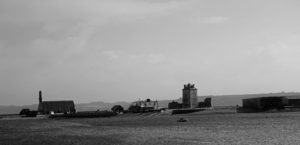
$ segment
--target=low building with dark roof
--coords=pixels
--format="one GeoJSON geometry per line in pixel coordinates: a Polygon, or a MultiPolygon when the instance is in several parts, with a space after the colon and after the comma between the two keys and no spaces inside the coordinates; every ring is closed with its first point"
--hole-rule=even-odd
{"type": "Polygon", "coordinates": [[[262,110],[277,109],[283,109],[285,105],[286,107],[288,104],[288,99],[284,96],[279,96],[281,97],[275,96],[272,96],[268,97],[263,97],[253,98],[243,99],[243,108],[247,109],[251,109],[259,111],[259,110],[264,111],[262,110]]]}
{"type": "Polygon", "coordinates": [[[203,102],[199,102],[198,105],[199,108],[207,108],[212,107],[211,100],[213,99],[210,97],[206,98],[205,98],[203,102]]]}
{"type": "Polygon", "coordinates": [[[173,101],[168,104],[168,109],[178,109],[182,108],[182,103],[178,103],[178,102],[173,101]]]}

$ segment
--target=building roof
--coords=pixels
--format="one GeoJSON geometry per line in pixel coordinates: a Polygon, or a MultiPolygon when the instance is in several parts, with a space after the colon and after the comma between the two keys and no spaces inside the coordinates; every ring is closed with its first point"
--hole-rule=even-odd
{"type": "Polygon", "coordinates": [[[74,101],[72,100],[60,100],[56,101],[42,101],[42,103],[74,103],[74,101]]]}
{"type": "Polygon", "coordinates": [[[41,112],[48,112],[52,111],[57,112],[73,112],[73,109],[75,112],[75,106],[73,101],[71,100],[65,100],[61,101],[44,101],[39,104],[38,110],[41,112]]]}
{"type": "Polygon", "coordinates": [[[249,98],[245,98],[242,100],[255,99],[270,98],[280,98],[295,99],[300,99],[300,95],[295,95],[291,96],[267,96],[257,97],[249,98]]]}
{"type": "Polygon", "coordinates": [[[291,99],[300,99],[300,95],[295,95],[291,96],[286,96],[286,98],[291,99]]]}

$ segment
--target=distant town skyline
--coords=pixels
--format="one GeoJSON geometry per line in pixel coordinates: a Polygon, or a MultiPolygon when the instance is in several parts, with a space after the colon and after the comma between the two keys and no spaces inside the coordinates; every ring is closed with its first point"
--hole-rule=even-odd
{"type": "Polygon", "coordinates": [[[150,98],[155,100],[174,99],[181,97],[183,85],[187,83],[193,83],[198,90],[198,95],[245,94],[279,92],[300,92],[300,56],[300,16],[299,1],[259,0],[247,1],[229,0],[225,1],[219,0],[208,1],[198,0],[168,0],[164,1],[152,0],[124,0],[120,1],[112,0],[99,1],[95,0],[80,1],[76,0],[63,1],[59,0],[44,1],[34,0],[25,1],[11,0],[0,0],[0,105],[21,105],[38,103],[38,91],[43,90],[43,100],[72,100],[76,103],[82,103],[98,101],[110,102],[127,101],[150,98]]]}

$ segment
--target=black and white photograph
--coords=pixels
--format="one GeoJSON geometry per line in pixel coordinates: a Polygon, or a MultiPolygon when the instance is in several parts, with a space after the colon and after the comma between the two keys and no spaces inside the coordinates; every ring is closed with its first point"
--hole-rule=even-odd
{"type": "Polygon", "coordinates": [[[300,145],[300,0],[294,0],[0,0],[0,145],[300,145]]]}

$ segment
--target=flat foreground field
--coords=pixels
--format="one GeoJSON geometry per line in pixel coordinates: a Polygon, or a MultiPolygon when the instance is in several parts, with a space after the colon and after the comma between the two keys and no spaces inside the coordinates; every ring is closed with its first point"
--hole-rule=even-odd
{"type": "Polygon", "coordinates": [[[228,114],[204,113],[198,113],[179,115],[173,115],[156,113],[140,114],[128,114],[107,118],[95,118],[63,119],[0,119],[0,145],[45,145],[51,144],[68,145],[85,145],[89,144],[93,145],[97,144],[102,145],[175,145],[186,145],[201,144],[205,145],[214,144],[268,144],[288,144],[295,145],[300,144],[300,112],[292,112],[288,113],[258,113],[240,114],[232,113],[228,114]],[[187,118],[188,122],[176,122],[181,117],[187,118]]]}

